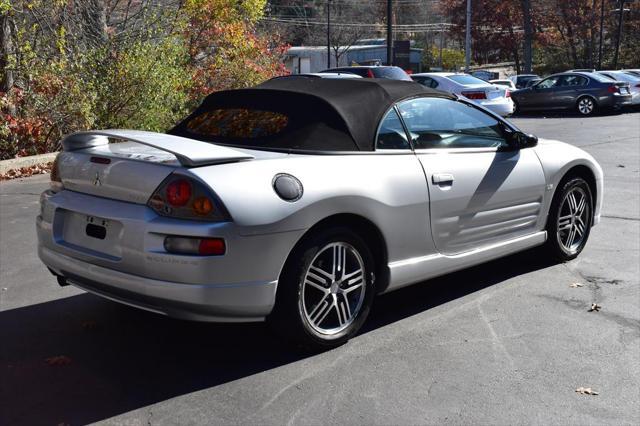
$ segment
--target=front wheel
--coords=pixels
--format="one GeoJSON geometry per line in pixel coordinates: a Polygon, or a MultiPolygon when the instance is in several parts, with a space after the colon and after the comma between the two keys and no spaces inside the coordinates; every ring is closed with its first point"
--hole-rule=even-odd
{"type": "Polygon", "coordinates": [[[336,227],[326,230],[304,241],[294,251],[286,264],[279,283],[276,305],[268,320],[276,332],[310,349],[327,349],[341,345],[358,332],[366,319],[372,304],[374,293],[374,261],[371,252],[364,241],[349,229],[336,227]]]}
{"type": "Polygon", "coordinates": [[[553,200],[547,222],[547,231],[548,235],[547,246],[553,256],[560,261],[567,261],[576,258],[584,248],[589,236],[592,223],[592,215],[593,203],[591,191],[586,181],[578,176],[563,183],[553,200]]]}
{"type": "Polygon", "coordinates": [[[586,116],[593,115],[596,110],[596,104],[593,98],[586,96],[579,98],[576,104],[576,108],[579,114],[586,116]]]}

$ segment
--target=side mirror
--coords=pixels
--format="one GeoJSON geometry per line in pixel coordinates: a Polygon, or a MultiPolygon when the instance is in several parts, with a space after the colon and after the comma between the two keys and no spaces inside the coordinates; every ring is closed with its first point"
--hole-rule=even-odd
{"type": "Polygon", "coordinates": [[[520,149],[533,147],[537,145],[538,141],[537,135],[530,134],[526,134],[522,132],[518,131],[513,133],[512,132],[510,144],[512,144],[516,149],[520,149]]]}

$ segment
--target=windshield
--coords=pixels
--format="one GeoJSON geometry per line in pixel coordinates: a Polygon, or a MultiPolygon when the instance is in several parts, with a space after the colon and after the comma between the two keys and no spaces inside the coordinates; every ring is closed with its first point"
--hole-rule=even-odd
{"type": "Polygon", "coordinates": [[[622,72],[617,72],[613,73],[607,73],[616,80],[621,81],[627,82],[634,83],[640,82],[640,77],[633,76],[633,75],[622,72]]]}
{"type": "Polygon", "coordinates": [[[463,74],[460,74],[456,75],[451,75],[446,77],[456,82],[463,85],[476,85],[478,84],[487,85],[487,82],[478,78],[468,75],[463,74]]]}
{"type": "Polygon", "coordinates": [[[377,68],[373,67],[375,68],[371,68],[375,77],[377,78],[392,79],[399,80],[412,81],[408,74],[405,71],[398,67],[381,67],[377,68]]]}
{"type": "Polygon", "coordinates": [[[615,80],[605,75],[597,73],[586,73],[587,75],[597,81],[602,82],[608,82],[615,81],[615,80]]]}

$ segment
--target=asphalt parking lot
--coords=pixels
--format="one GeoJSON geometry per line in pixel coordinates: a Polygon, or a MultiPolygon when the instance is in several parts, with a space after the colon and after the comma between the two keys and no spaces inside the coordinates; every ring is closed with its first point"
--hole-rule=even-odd
{"type": "Polygon", "coordinates": [[[602,223],[594,228],[585,251],[577,260],[564,264],[548,264],[536,249],[378,297],[365,330],[343,347],[317,355],[303,355],[275,340],[262,324],[224,325],[183,322],[122,306],[70,287],[60,288],[37,258],[34,226],[39,193],[48,186],[48,175],[0,183],[0,425],[77,424],[100,422],[111,424],[405,424],[639,424],[640,413],[640,112],[584,118],[569,116],[525,116],[511,120],[523,130],[547,138],[560,139],[586,149],[601,163],[605,174],[605,197],[602,223]],[[576,394],[577,387],[591,387],[598,396],[576,394]],[[594,301],[603,307],[600,312],[587,312],[594,301]]]}

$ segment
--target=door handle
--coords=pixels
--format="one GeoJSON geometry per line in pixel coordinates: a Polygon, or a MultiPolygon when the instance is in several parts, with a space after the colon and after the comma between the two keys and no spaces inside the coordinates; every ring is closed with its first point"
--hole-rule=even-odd
{"type": "Polygon", "coordinates": [[[452,184],[454,180],[454,176],[452,174],[446,173],[437,173],[432,175],[432,182],[435,184],[452,184]]]}

